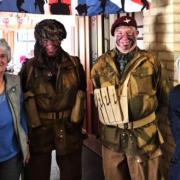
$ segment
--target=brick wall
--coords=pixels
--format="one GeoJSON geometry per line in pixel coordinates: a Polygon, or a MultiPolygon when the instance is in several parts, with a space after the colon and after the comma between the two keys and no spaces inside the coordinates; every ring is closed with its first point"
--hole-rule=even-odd
{"type": "MultiPolygon", "coordinates": [[[[155,53],[159,60],[161,60],[167,70],[170,81],[172,86],[176,85],[178,83],[175,76],[176,71],[175,62],[178,56],[180,58],[180,10],[179,12],[180,6],[180,0],[156,0],[153,4],[151,10],[144,12],[144,42],[145,48],[155,53]]],[[[175,146],[171,131],[169,122],[167,118],[167,108],[163,108],[160,117],[159,125],[163,135],[165,142],[162,146],[163,154],[160,166],[161,172],[166,180],[168,176],[169,165],[175,146]]]]}

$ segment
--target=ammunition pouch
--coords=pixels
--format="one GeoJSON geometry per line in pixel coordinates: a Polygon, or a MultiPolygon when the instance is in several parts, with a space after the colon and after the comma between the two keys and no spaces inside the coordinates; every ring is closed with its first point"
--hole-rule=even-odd
{"type": "Polygon", "coordinates": [[[78,123],[82,122],[82,121],[84,117],[84,108],[85,96],[85,92],[81,90],[78,90],[77,94],[76,95],[75,103],[72,109],[71,116],[70,120],[72,120],[70,121],[74,123],[78,123]]]}
{"type": "MultiPolygon", "coordinates": [[[[128,109],[128,102],[127,95],[123,93],[122,94],[119,98],[117,95],[117,93],[115,87],[116,86],[107,86],[109,87],[104,87],[99,89],[95,89],[94,91],[94,95],[95,105],[98,107],[99,119],[103,125],[117,125],[127,123],[129,122],[128,109]]],[[[126,90],[127,92],[127,89],[126,90]]]]}
{"type": "Polygon", "coordinates": [[[29,126],[30,127],[34,128],[39,127],[42,125],[40,120],[39,115],[37,108],[36,101],[35,103],[34,95],[31,91],[27,91],[25,94],[25,106],[28,118],[28,122],[29,126]]]}

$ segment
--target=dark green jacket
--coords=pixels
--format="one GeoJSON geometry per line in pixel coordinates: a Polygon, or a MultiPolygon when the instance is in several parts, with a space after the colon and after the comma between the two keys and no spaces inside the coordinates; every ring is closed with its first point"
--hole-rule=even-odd
{"type": "MultiPolygon", "coordinates": [[[[143,61],[131,72],[130,76],[127,93],[128,93],[128,104],[129,120],[130,122],[139,120],[149,115],[154,112],[157,113],[160,106],[168,102],[168,97],[169,87],[167,79],[164,77],[161,64],[153,55],[145,51],[139,50],[137,47],[133,60],[132,58],[126,66],[124,71],[121,76],[118,70],[116,60],[116,50],[114,49],[104,54],[97,59],[97,61],[93,67],[91,73],[91,75],[95,88],[100,88],[115,85],[115,87],[120,88],[127,76],[130,71],[135,65],[139,61],[143,61]]],[[[154,122],[142,127],[135,129],[123,129],[116,127],[112,126],[102,125],[101,130],[101,135],[102,143],[109,148],[113,149],[116,151],[123,151],[127,153],[139,155],[140,154],[148,152],[152,152],[159,147],[160,141],[159,142],[157,122],[155,120],[154,122]]]]}
{"type": "Polygon", "coordinates": [[[26,108],[28,113],[29,119],[29,125],[30,131],[29,135],[30,139],[30,148],[32,152],[45,152],[50,151],[55,148],[59,154],[67,154],[72,152],[80,148],[82,143],[81,131],[81,127],[82,123],[74,124],[70,122],[71,111],[75,103],[76,95],[79,89],[86,91],[86,83],[85,74],[82,65],[80,64],[80,60],[76,57],[72,57],[62,50],[59,57],[55,59],[47,59],[42,54],[37,58],[33,58],[27,61],[27,62],[22,69],[21,74],[22,81],[26,99],[26,108]]]}

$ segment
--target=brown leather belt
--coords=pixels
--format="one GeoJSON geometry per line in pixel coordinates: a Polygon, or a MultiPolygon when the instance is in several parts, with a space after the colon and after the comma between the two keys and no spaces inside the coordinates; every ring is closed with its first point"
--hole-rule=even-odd
{"type": "Polygon", "coordinates": [[[39,114],[40,118],[45,119],[50,119],[54,120],[57,119],[61,119],[70,117],[71,113],[71,110],[65,110],[67,111],[55,112],[39,112],[39,114]]]}

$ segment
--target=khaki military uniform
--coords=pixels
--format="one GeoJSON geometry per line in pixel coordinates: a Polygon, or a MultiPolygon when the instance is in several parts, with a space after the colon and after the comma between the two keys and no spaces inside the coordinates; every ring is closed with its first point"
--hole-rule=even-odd
{"type": "Polygon", "coordinates": [[[29,177],[34,180],[38,179],[48,180],[50,176],[51,154],[52,150],[56,149],[57,161],[61,171],[61,179],[75,179],[79,180],[81,175],[81,156],[82,138],[81,129],[83,121],[84,105],[85,95],[84,95],[86,88],[85,74],[78,58],[69,55],[61,49],[59,59],[47,60],[42,54],[36,59],[34,58],[27,61],[21,72],[22,82],[24,86],[26,108],[29,120],[29,133],[31,157],[30,165],[31,169],[29,177]],[[77,99],[80,101],[80,111],[75,107],[77,99]],[[48,65],[48,61],[55,61],[49,64],[57,63],[52,67],[48,65]],[[67,170],[72,172],[67,174],[67,170]],[[73,119],[76,117],[80,119],[73,119]]]}
{"type": "MultiPolygon", "coordinates": [[[[164,79],[162,67],[161,65],[151,53],[137,49],[133,53],[133,57],[127,64],[123,73],[119,71],[116,61],[117,51],[116,49],[109,51],[98,58],[96,63],[92,69],[91,74],[95,88],[95,91],[100,90],[102,96],[103,96],[105,86],[109,91],[109,102],[105,104],[102,97],[102,101],[100,106],[97,102],[98,111],[101,115],[100,119],[105,119],[105,121],[101,121],[101,138],[103,146],[102,152],[105,177],[108,180],[112,179],[115,180],[125,179],[142,180],[157,179],[158,157],[161,155],[160,144],[164,142],[157,126],[157,118],[156,114],[160,105],[165,104],[168,100],[169,85],[166,78],[164,79]],[[120,106],[123,115],[122,122],[115,123],[117,118],[113,121],[111,114],[109,117],[109,123],[104,116],[109,115],[110,110],[107,110],[110,103],[113,107],[114,105],[111,101],[111,92],[108,87],[115,87],[116,91],[117,99],[119,99],[120,106]],[[128,101],[123,100],[122,95],[125,89],[126,95],[126,100],[128,101]],[[152,173],[148,173],[150,169],[152,173]]],[[[113,112],[116,117],[118,113],[113,112]]],[[[97,101],[98,97],[94,100],[97,101]]]]}

